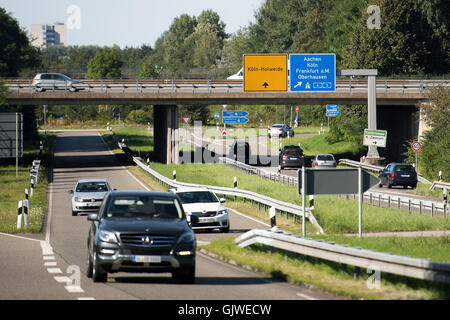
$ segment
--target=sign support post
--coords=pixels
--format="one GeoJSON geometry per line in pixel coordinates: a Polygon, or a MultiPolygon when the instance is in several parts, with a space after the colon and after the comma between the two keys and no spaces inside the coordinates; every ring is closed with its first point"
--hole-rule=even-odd
{"type": "Polygon", "coordinates": [[[359,238],[362,238],[362,212],[363,196],[362,183],[363,185],[362,176],[362,171],[361,167],[358,167],[358,214],[359,220],[358,224],[359,234],[359,238]]]}
{"type": "Polygon", "coordinates": [[[302,209],[303,213],[302,218],[302,237],[305,238],[306,234],[306,224],[305,226],[306,220],[305,214],[306,208],[306,194],[305,175],[306,177],[305,170],[305,166],[302,166],[302,179],[301,183],[302,187],[302,209]]]}

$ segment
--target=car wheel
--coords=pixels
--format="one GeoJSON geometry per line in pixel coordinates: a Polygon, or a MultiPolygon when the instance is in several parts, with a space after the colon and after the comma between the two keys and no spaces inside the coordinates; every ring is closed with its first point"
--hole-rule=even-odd
{"type": "Polygon", "coordinates": [[[78,213],[77,212],[72,210],[72,216],[77,216],[78,213]]]}
{"type": "Polygon", "coordinates": [[[390,190],[392,188],[392,184],[388,182],[387,186],[390,190]]]}
{"type": "Polygon", "coordinates": [[[88,250],[87,265],[87,276],[88,278],[92,278],[93,276],[93,265],[91,257],[89,253],[89,252],[88,250]]]}
{"type": "Polygon", "coordinates": [[[410,186],[412,187],[410,188],[414,189],[418,186],[415,184],[410,186]]]}
{"type": "Polygon", "coordinates": [[[172,275],[173,280],[183,282],[181,283],[191,284],[195,283],[195,265],[192,267],[186,268],[185,270],[181,270],[176,272],[173,272],[172,275]]]}
{"type": "Polygon", "coordinates": [[[230,229],[230,227],[229,223],[228,223],[227,227],[220,228],[220,232],[223,233],[228,233],[230,229]]]}
{"type": "Polygon", "coordinates": [[[37,92],[43,92],[46,90],[40,87],[36,87],[35,90],[37,92]]]}
{"type": "Polygon", "coordinates": [[[107,272],[106,272],[102,269],[100,265],[97,261],[97,255],[94,253],[93,269],[92,276],[94,282],[106,282],[107,280],[107,272]]]}
{"type": "Polygon", "coordinates": [[[77,92],[78,91],[75,87],[71,86],[69,90],[71,92],[77,92]]]}
{"type": "Polygon", "coordinates": [[[406,189],[408,188],[408,185],[404,185],[403,188],[406,189]]]}

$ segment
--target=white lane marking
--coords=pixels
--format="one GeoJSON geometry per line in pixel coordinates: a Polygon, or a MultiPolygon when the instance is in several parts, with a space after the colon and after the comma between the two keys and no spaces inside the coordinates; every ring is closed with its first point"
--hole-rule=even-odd
{"type": "Polygon", "coordinates": [[[61,269],[59,268],[47,268],[47,271],[52,274],[61,273],[62,273],[61,269]]]}
{"type": "Polygon", "coordinates": [[[55,257],[53,256],[43,256],[43,260],[55,260],[55,257]]]}
{"type": "Polygon", "coordinates": [[[42,250],[42,254],[45,255],[54,255],[53,250],[49,242],[45,241],[40,241],[40,243],[42,250]]]}
{"type": "Polygon", "coordinates": [[[145,189],[148,191],[151,191],[151,189],[147,187],[144,183],[139,180],[130,172],[128,171],[130,170],[126,170],[127,173],[139,184],[145,189]]]}
{"type": "Polygon", "coordinates": [[[257,220],[257,219],[244,214],[239,212],[239,211],[236,210],[231,208],[228,208],[228,209],[236,214],[237,214],[248,219],[256,222],[265,226],[270,227],[270,224],[268,224],[259,220],[257,220]]]}
{"type": "Polygon", "coordinates": [[[211,243],[212,242],[208,241],[197,240],[197,244],[203,245],[207,245],[211,243]]]}
{"type": "Polygon", "coordinates": [[[78,297],[77,300],[95,300],[95,298],[91,297],[78,297]]]}
{"type": "Polygon", "coordinates": [[[44,266],[48,267],[52,266],[56,266],[57,264],[57,262],[55,261],[51,262],[46,262],[45,261],[44,266]]]}
{"type": "Polygon", "coordinates": [[[69,277],[65,276],[55,276],[54,278],[57,282],[62,283],[66,283],[66,284],[72,281],[69,277]]]}
{"type": "Polygon", "coordinates": [[[65,289],[70,293],[84,293],[84,291],[80,286],[72,285],[67,285],[69,286],[65,286],[65,289]]]}
{"type": "Polygon", "coordinates": [[[296,295],[302,298],[309,300],[318,300],[318,299],[302,293],[296,293],[296,295]]]}
{"type": "Polygon", "coordinates": [[[0,235],[11,237],[19,239],[33,241],[39,242],[42,240],[33,239],[24,237],[11,234],[7,234],[7,233],[0,232],[0,235]]]}

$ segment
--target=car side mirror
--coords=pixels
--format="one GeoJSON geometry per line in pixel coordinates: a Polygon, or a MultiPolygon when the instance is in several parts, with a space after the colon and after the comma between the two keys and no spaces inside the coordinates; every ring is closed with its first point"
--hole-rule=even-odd
{"type": "Polygon", "coordinates": [[[87,220],[90,221],[98,221],[98,213],[89,213],[87,217],[87,220]]]}
{"type": "Polygon", "coordinates": [[[219,202],[220,200],[220,203],[225,203],[226,202],[226,198],[220,198],[219,202]]]}
{"type": "Polygon", "coordinates": [[[73,194],[75,192],[71,189],[69,190],[68,191],[69,194],[73,194]]]}
{"type": "Polygon", "coordinates": [[[197,224],[199,223],[199,219],[198,216],[194,215],[191,215],[190,218],[190,222],[191,226],[193,224],[197,224]]]}
{"type": "Polygon", "coordinates": [[[114,191],[115,191],[118,189],[116,188],[111,189],[114,191]]]}

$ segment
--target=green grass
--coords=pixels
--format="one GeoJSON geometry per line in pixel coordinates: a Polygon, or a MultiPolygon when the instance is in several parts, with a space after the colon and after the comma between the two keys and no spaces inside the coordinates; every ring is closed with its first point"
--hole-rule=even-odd
{"type": "Polygon", "coordinates": [[[35,184],[34,192],[34,196],[29,198],[29,227],[26,229],[23,221],[21,230],[17,230],[17,213],[18,201],[25,199],[25,191],[26,187],[30,192],[30,177],[29,173],[31,168],[30,162],[39,151],[39,139],[33,142],[28,140],[24,150],[25,158],[21,159],[22,163],[18,169],[18,177],[16,177],[16,169],[15,165],[5,165],[0,167],[0,232],[15,233],[21,232],[36,233],[41,232],[43,224],[43,219],[48,209],[47,196],[48,177],[49,171],[46,165],[48,164],[54,137],[53,135],[47,135],[47,143],[43,153],[39,175],[38,184],[35,184]]]}
{"type": "Polygon", "coordinates": [[[368,289],[367,282],[369,276],[363,268],[358,279],[354,278],[354,267],[350,266],[344,267],[340,264],[311,257],[289,253],[258,244],[243,248],[238,247],[234,242],[234,238],[226,237],[200,247],[222,257],[226,260],[233,260],[236,264],[249,267],[253,270],[264,273],[278,279],[301,285],[305,285],[343,297],[347,297],[355,299],[384,299],[388,300],[407,299],[449,299],[448,286],[439,283],[435,283],[381,273],[381,289],[368,289]]]}
{"type": "Polygon", "coordinates": [[[147,126],[128,126],[126,127],[122,127],[118,129],[114,129],[114,132],[118,138],[123,139],[126,145],[137,154],[143,156],[148,153],[153,151],[153,136],[152,138],[153,131],[148,131],[147,126]]]}

